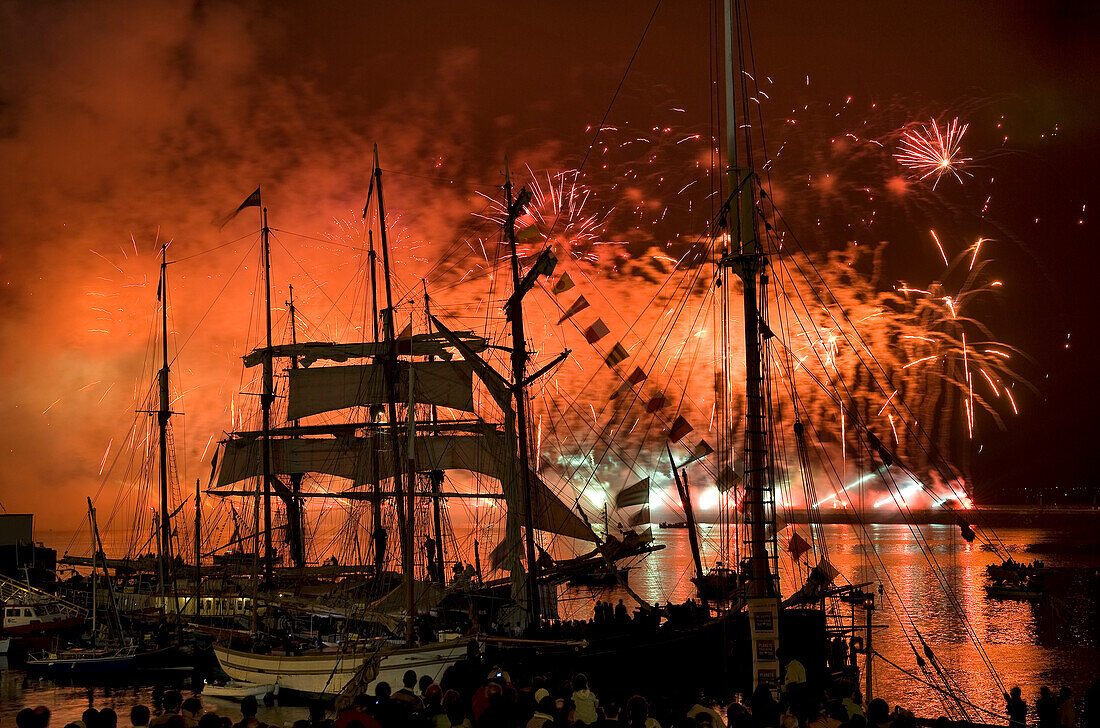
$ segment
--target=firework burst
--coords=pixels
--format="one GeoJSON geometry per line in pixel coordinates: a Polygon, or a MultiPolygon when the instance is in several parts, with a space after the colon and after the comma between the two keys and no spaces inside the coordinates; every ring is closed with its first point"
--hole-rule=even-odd
{"type": "Polygon", "coordinates": [[[898,162],[918,175],[921,181],[933,176],[933,189],[945,174],[950,174],[962,183],[962,166],[973,160],[961,156],[961,142],[969,124],[961,124],[956,117],[948,125],[941,129],[933,118],[928,125],[920,124],[904,132],[895,158],[898,162]]]}

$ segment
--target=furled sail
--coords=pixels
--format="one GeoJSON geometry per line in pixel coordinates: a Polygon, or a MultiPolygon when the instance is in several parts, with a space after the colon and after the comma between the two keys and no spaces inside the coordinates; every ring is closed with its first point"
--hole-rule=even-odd
{"type": "MultiPolygon", "coordinates": [[[[317,473],[348,479],[359,485],[372,485],[393,476],[393,459],[390,453],[391,441],[388,432],[344,437],[271,439],[272,473],[279,475],[317,473]]],[[[523,519],[525,514],[517,464],[514,457],[509,457],[503,436],[494,429],[488,427],[478,434],[418,435],[415,441],[417,471],[424,472],[434,470],[464,470],[488,476],[501,482],[510,515],[523,519]]],[[[596,540],[590,528],[560,500],[535,472],[530,473],[533,526],[539,530],[591,541],[596,540]]],[[[233,438],[224,443],[218,476],[218,488],[262,475],[262,444],[259,438],[233,438]]]]}
{"type": "MultiPolygon", "coordinates": [[[[289,373],[288,419],[294,420],[316,414],[360,405],[383,404],[388,400],[383,364],[365,364],[291,369],[289,373]]],[[[435,405],[474,413],[471,365],[464,362],[433,361],[429,362],[397,362],[397,391],[408,392],[410,368],[415,367],[413,395],[417,403],[435,405]]]]}
{"type": "MultiPolygon", "coordinates": [[[[342,362],[352,359],[381,357],[388,354],[390,345],[384,342],[340,343],[318,342],[301,342],[301,343],[272,346],[270,352],[273,357],[296,357],[302,366],[308,367],[319,360],[342,362]]],[[[450,344],[439,334],[418,334],[396,341],[399,355],[433,356],[445,359],[451,359],[450,344]]],[[[465,345],[475,352],[485,351],[487,340],[468,332],[455,332],[465,345]]],[[[246,367],[253,367],[261,364],[268,349],[261,346],[243,357],[246,367]]]]}

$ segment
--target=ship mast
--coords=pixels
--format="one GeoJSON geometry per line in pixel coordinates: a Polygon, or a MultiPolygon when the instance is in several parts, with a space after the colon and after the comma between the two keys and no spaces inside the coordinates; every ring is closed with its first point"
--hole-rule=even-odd
{"type": "MultiPolygon", "coordinates": [[[[384,567],[385,557],[385,541],[381,535],[383,526],[382,522],[381,481],[376,481],[373,487],[374,499],[371,504],[372,512],[372,539],[374,547],[375,574],[380,576],[384,567]]],[[[373,340],[376,344],[380,341],[378,304],[377,295],[377,255],[373,241],[373,232],[368,229],[368,242],[369,246],[368,255],[371,295],[373,340]]],[[[374,412],[372,406],[368,410],[372,423],[374,420],[374,412]]]]}
{"type": "Polygon", "coordinates": [[[510,318],[513,344],[511,359],[517,430],[519,445],[519,462],[524,508],[525,544],[527,571],[528,623],[537,628],[540,623],[540,608],[537,583],[538,571],[534,538],[528,434],[526,415],[526,403],[525,372],[528,356],[525,343],[520,270],[514,222],[531,198],[530,191],[522,189],[518,200],[513,200],[513,186],[506,159],[506,180],[505,184],[506,208],[505,235],[509,246],[513,283],[512,305],[508,313],[510,318]]]}
{"type": "MultiPolygon", "coordinates": [[[[289,475],[290,485],[290,492],[284,496],[286,509],[289,547],[291,561],[295,566],[300,568],[305,566],[305,555],[302,502],[299,497],[303,475],[299,473],[293,473],[289,475]]],[[[293,286],[289,285],[289,298],[287,302],[292,346],[296,344],[296,312],[293,294],[293,286]]],[[[297,369],[299,364],[297,355],[291,355],[290,360],[291,369],[297,369]]],[[[291,423],[295,428],[300,423],[297,419],[291,423]]]]}
{"type": "Polygon", "coordinates": [[[270,232],[266,206],[262,210],[262,250],[264,270],[266,329],[266,347],[263,357],[262,390],[261,398],[262,420],[262,492],[264,523],[264,565],[265,581],[270,587],[274,576],[274,553],[272,543],[271,478],[271,406],[274,402],[272,320],[270,246],[269,242],[270,232]]]}
{"type": "Polygon", "coordinates": [[[160,502],[159,557],[158,561],[160,592],[167,595],[167,582],[171,575],[171,527],[169,511],[168,494],[169,465],[168,460],[168,426],[171,415],[169,397],[169,378],[167,308],[166,259],[167,243],[162,248],[162,256],[159,287],[161,307],[161,321],[162,367],[159,372],[159,402],[158,419],[159,441],[159,480],[160,502]]]}
{"type": "Polygon", "coordinates": [[[374,181],[377,188],[377,198],[386,300],[386,308],[382,311],[383,339],[388,344],[383,362],[387,391],[387,411],[391,432],[391,446],[394,463],[393,475],[400,535],[402,542],[402,562],[406,594],[406,641],[408,646],[413,646],[415,639],[414,621],[415,617],[415,589],[412,517],[413,490],[415,483],[413,472],[408,473],[408,509],[401,500],[405,493],[401,485],[403,466],[399,446],[401,434],[396,412],[398,368],[397,353],[397,343],[395,338],[391,275],[384,205],[382,171],[376,145],[374,151],[374,181]]]}
{"type": "MultiPolygon", "coordinates": [[[[780,667],[774,656],[778,641],[778,588],[776,575],[772,571],[768,546],[775,533],[775,514],[767,461],[767,443],[761,356],[763,338],[759,294],[765,279],[765,259],[760,246],[755,208],[756,177],[751,165],[750,126],[745,112],[745,147],[742,160],[738,160],[737,125],[733,58],[734,44],[742,46],[740,13],[735,28],[733,0],[724,0],[725,55],[725,127],[728,161],[727,173],[728,195],[723,216],[730,239],[730,249],[724,253],[721,263],[722,269],[732,269],[743,282],[743,298],[746,374],[746,421],[744,514],[748,527],[749,574],[746,591],[752,635],[754,667],[753,674],[754,688],[761,683],[776,684],[780,667]],[[772,659],[760,659],[770,649],[772,659]],[[767,649],[760,650],[763,642],[771,642],[767,649]]],[[[723,295],[728,295],[729,288],[726,284],[723,295]]]]}

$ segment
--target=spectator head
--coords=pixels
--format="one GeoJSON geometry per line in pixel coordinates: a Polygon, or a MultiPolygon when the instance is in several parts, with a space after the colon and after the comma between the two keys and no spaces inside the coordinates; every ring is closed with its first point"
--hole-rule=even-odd
{"type": "Polygon", "coordinates": [[[50,709],[45,706],[41,705],[35,708],[34,712],[37,719],[38,728],[48,728],[51,715],[50,709]]]}
{"type": "Polygon", "coordinates": [[[380,681],[377,685],[375,691],[375,697],[380,701],[389,699],[391,695],[391,687],[386,681],[380,681]]]}
{"type": "Polygon", "coordinates": [[[1010,696],[1014,699],[1020,699],[1022,692],[1020,686],[1014,686],[1010,691],[1010,696]]]}
{"type": "Polygon", "coordinates": [[[413,670],[409,669],[404,673],[402,683],[403,681],[403,687],[410,690],[417,685],[417,673],[413,670]]]}
{"type": "Polygon", "coordinates": [[[433,682],[427,685],[422,691],[422,695],[426,703],[430,705],[438,705],[441,703],[442,695],[442,691],[441,687],[433,682]]]}
{"type": "Polygon", "coordinates": [[[179,711],[182,703],[182,696],[180,692],[176,690],[170,690],[165,692],[163,699],[164,711],[167,713],[179,711]]]}
{"type": "MultiPolygon", "coordinates": [[[[319,700],[314,700],[309,702],[309,717],[312,722],[320,722],[324,720],[326,716],[326,709],[324,703],[319,700]]],[[[356,695],[356,701],[360,696],[361,695],[356,695]]],[[[368,698],[364,694],[363,698],[368,698]]]]}
{"type": "Polygon", "coordinates": [[[186,724],[183,718],[178,713],[170,716],[164,724],[167,728],[186,728],[186,724]]]}
{"type": "Polygon", "coordinates": [[[185,712],[194,719],[196,719],[201,715],[203,710],[201,701],[195,697],[191,697],[182,702],[181,711],[185,712]]]}
{"type": "Polygon", "coordinates": [[[118,718],[116,711],[110,708],[105,708],[99,712],[99,723],[102,728],[117,728],[118,718]]]}
{"type": "Polygon", "coordinates": [[[255,696],[249,695],[243,698],[241,702],[241,713],[243,718],[247,718],[256,716],[258,712],[258,702],[255,696]]]}
{"type": "Polygon", "coordinates": [[[869,703],[867,718],[869,723],[874,724],[887,723],[890,719],[890,715],[888,705],[882,698],[875,698],[869,703]]]}
{"type": "Polygon", "coordinates": [[[867,728],[867,721],[866,717],[860,714],[856,714],[847,721],[848,728],[867,728]]]}
{"type": "Polygon", "coordinates": [[[572,685],[573,691],[582,691],[588,689],[588,680],[585,674],[579,673],[573,677],[572,685]]]}
{"type": "Polygon", "coordinates": [[[34,710],[30,708],[25,708],[17,713],[15,721],[17,728],[36,728],[37,724],[35,717],[34,710]]]}
{"type": "Polygon", "coordinates": [[[215,713],[206,713],[198,720],[198,728],[220,728],[221,724],[221,718],[215,713]]]}
{"type": "Polygon", "coordinates": [[[1071,689],[1067,686],[1062,686],[1059,691],[1058,697],[1061,702],[1067,699],[1071,696],[1071,689]]]}
{"type": "Polygon", "coordinates": [[[85,710],[82,714],[81,720],[87,728],[99,728],[99,714],[97,710],[93,708],[90,708],[85,710]]]}
{"type": "MultiPolygon", "coordinates": [[[[353,700],[353,704],[355,708],[361,711],[367,710],[374,702],[371,696],[365,693],[358,693],[353,700]]],[[[323,705],[318,702],[318,705],[322,705],[321,709],[321,717],[323,718],[324,711],[323,709],[323,705]]],[[[311,717],[312,715],[312,708],[311,710],[311,717]]]]}
{"type": "Polygon", "coordinates": [[[131,725],[137,728],[148,726],[150,717],[150,711],[148,707],[144,705],[135,705],[130,712],[130,719],[131,725]]]}
{"type": "Polygon", "coordinates": [[[626,706],[626,718],[628,723],[637,724],[641,725],[645,723],[648,717],[649,706],[645,698],[639,695],[635,695],[628,700],[626,706]]]}
{"type": "Polygon", "coordinates": [[[434,684],[434,681],[430,675],[425,674],[420,677],[418,682],[418,686],[421,694],[423,695],[432,684],[434,684]]]}
{"type": "Polygon", "coordinates": [[[556,700],[551,696],[547,695],[547,696],[538,701],[538,711],[546,715],[553,715],[556,711],[556,700]]]}
{"type": "Polygon", "coordinates": [[[534,695],[534,699],[537,706],[541,706],[542,702],[550,695],[549,691],[545,687],[540,687],[535,691],[534,695]]]}

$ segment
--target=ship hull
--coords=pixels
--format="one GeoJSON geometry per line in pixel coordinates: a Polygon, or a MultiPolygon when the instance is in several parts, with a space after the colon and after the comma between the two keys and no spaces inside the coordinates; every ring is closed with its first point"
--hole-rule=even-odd
{"type": "MultiPolygon", "coordinates": [[[[259,654],[236,650],[220,645],[214,645],[214,653],[223,671],[232,679],[246,682],[277,685],[282,689],[312,695],[338,695],[356,675],[365,662],[374,655],[372,650],[309,654],[298,656],[259,654]]],[[[438,681],[446,669],[465,656],[467,639],[412,648],[384,650],[380,659],[377,675],[362,691],[372,695],[376,685],[382,681],[398,686],[406,670],[414,670],[418,676],[427,675],[438,681]]]]}

